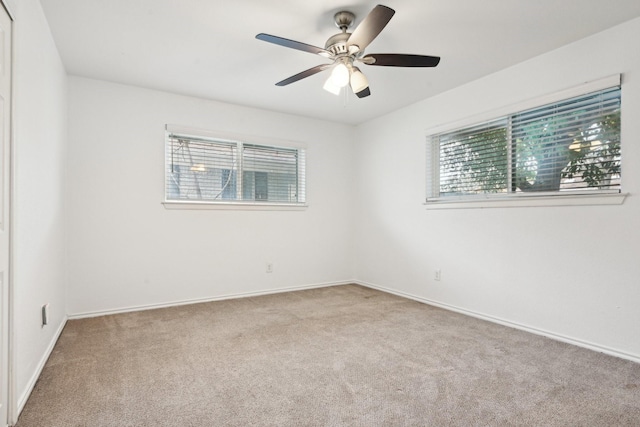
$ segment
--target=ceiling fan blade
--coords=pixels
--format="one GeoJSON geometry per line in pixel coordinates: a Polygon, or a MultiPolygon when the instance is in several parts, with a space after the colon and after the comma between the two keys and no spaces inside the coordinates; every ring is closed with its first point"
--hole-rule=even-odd
{"type": "Polygon", "coordinates": [[[364,50],[378,35],[384,28],[396,12],[387,6],[377,5],[363,20],[355,29],[347,41],[347,46],[357,46],[359,51],[364,50]]]}
{"type": "Polygon", "coordinates": [[[276,86],[285,86],[300,80],[318,73],[330,67],[334,64],[322,64],[301,72],[288,78],[276,83],[276,86]]]}
{"type": "Polygon", "coordinates": [[[332,53],[322,48],[296,41],[284,38],[263,33],[255,35],[257,39],[278,45],[314,54],[317,54],[328,58],[332,57],[332,53]]]}
{"type": "Polygon", "coordinates": [[[440,57],[433,56],[406,54],[369,54],[360,59],[362,62],[368,65],[406,67],[436,67],[440,61],[440,57]]]}
{"type": "Polygon", "coordinates": [[[363,98],[369,96],[371,93],[369,87],[366,87],[366,88],[355,94],[359,98],[363,98]]]}

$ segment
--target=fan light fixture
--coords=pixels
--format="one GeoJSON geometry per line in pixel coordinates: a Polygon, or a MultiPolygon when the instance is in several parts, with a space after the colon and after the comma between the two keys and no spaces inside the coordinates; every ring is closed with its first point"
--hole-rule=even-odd
{"type": "Polygon", "coordinates": [[[334,66],[330,75],[322,88],[335,95],[339,95],[342,88],[348,85],[350,81],[350,70],[342,61],[334,66]]]}
{"type": "Polygon", "coordinates": [[[332,79],[331,75],[326,81],[324,85],[323,84],[323,89],[335,95],[339,95],[342,88],[338,86],[335,85],[332,80],[332,79]]]}
{"type": "Polygon", "coordinates": [[[350,78],[349,68],[348,70],[347,66],[343,63],[336,64],[331,73],[331,79],[333,84],[341,88],[346,86],[349,82],[350,78]]]}
{"type": "Polygon", "coordinates": [[[364,90],[369,86],[368,81],[365,75],[356,67],[354,67],[350,79],[350,84],[353,91],[356,94],[364,90]]]}

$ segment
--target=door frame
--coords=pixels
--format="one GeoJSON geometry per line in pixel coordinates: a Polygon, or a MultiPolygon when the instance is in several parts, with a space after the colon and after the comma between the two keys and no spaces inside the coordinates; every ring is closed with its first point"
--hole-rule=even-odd
{"type": "Polygon", "coordinates": [[[16,6],[16,0],[0,0],[0,6],[5,9],[11,20],[11,82],[10,86],[11,98],[9,107],[10,111],[9,158],[9,207],[8,211],[9,225],[8,231],[9,235],[9,241],[7,289],[8,305],[7,324],[7,372],[1,373],[7,376],[8,383],[6,401],[4,402],[7,406],[7,420],[0,420],[1,425],[13,426],[17,421],[17,405],[15,393],[15,374],[14,370],[15,352],[14,315],[15,311],[13,281],[14,283],[14,229],[15,169],[15,151],[14,147],[15,135],[15,77],[16,18],[15,14],[16,6]]]}

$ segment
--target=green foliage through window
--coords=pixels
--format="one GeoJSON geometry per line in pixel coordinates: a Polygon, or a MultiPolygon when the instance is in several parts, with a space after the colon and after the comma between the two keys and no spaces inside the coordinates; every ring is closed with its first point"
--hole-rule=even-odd
{"type": "Polygon", "coordinates": [[[474,126],[432,136],[432,141],[437,144],[439,196],[466,195],[498,193],[561,192],[583,190],[620,189],[620,89],[617,87],[596,92],[521,112],[474,126]]]}

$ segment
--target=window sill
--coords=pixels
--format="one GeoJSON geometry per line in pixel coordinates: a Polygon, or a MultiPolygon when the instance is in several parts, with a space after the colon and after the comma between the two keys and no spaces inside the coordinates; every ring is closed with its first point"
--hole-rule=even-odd
{"type": "Polygon", "coordinates": [[[463,198],[446,198],[430,199],[424,204],[427,210],[440,209],[468,209],[534,207],[573,206],[616,205],[622,205],[628,193],[598,193],[600,194],[538,195],[491,197],[463,198]]]}
{"type": "Polygon", "coordinates": [[[290,211],[300,210],[304,210],[309,206],[304,203],[289,204],[283,203],[264,203],[242,202],[210,202],[188,201],[164,201],[162,203],[166,209],[173,210],[264,210],[286,210],[290,211]]]}

